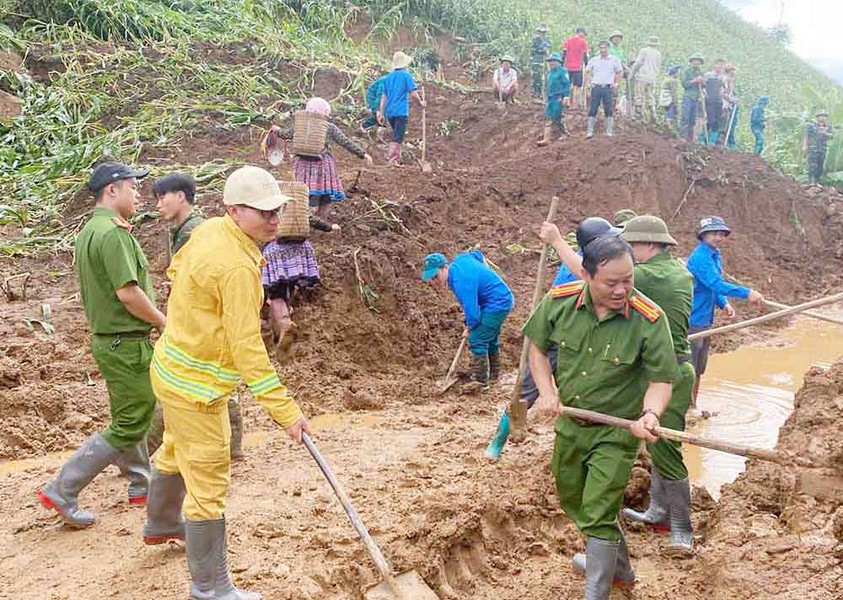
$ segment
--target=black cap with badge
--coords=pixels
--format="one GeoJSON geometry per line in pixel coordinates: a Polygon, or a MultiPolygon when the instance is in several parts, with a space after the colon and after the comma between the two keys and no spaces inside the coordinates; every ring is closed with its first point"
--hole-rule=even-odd
{"type": "Polygon", "coordinates": [[[91,191],[95,193],[102,189],[106,186],[117,181],[134,178],[139,179],[146,177],[149,173],[149,169],[135,169],[122,163],[111,161],[107,161],[96,166],[89,179],[88,186],[91,191]]]}

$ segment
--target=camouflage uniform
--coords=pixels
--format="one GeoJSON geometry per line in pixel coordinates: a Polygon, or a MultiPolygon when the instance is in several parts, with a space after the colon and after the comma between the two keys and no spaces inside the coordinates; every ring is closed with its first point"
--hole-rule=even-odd
{"type": "Polygon", "coordinates": [[[824,166],[827,150],[828,141],[833,135],[833,129],[830,122],[823,126],[816,122],[809,124],[806,135],[807,141],[808,183],[819,183],[824,173],[824,166]]]}
{"type": "Polygon", "coordinates": [[[532,96],[541,98],[543,94],[543,88],[544,68],[548,50],[552,47],[550,42],[545,36],[537,35],[533,39],[531,45],[531,60],[532,96]]]}

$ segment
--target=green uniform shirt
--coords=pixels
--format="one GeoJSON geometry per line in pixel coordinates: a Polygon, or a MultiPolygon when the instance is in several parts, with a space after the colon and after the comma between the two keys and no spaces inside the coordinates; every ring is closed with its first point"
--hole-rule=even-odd
{"type": "Polygon", "coordinates": [[[701,96],[700,84],[696,83],[692,83],[690,81],[703,74],[700,67],[689,67],[682,72],[681,83],[684,90],[684,96],[692,99],[699,100],[701,96]]]}
{"type": "Polygon", "coordinates": [[[690,342],[687,340],[693,293],[693,277],[684,265],[668,252],[661,252],[643,263],[636,264],[634,274],[635,286],[661,307],[669,323],[671,336],[675,353],[690,356],[690,342]]]}
{"type": "Polygon", "coordinates": [[[77,237],[75,247],[75,262],[80,284],[82,302],[93,334],[111,334],[146,331],[152,329],[151,325],[129,313],[116,294],[116,290],[132,282],[136,282],[149,298],[154,301],[154,294],[148,274],[148,262],[139,244],[127,228],[128,224],[121,226],[117,223],[125,223],[115,212],[103,207],[96,207],[91,217],[77,237]]]}
{"type": "Polygon", "coordinates": [[[546,295],[533,312],[522,331],[541,351],[547,351],[552,342],[558,345],[556,380],[561,401],[568,406],[596,411],[624,418],[638,418],[643,408],[643,398],[649,382],[674,382],[679,375],[667,320],[660,309],[650,300],[634,289],[624,311],[612,311],[602,320],[597,320],[587,286],[580,282],[560,286],[546,295]],[[572,290],[570,294],[554,298],[556,289],[572,290]],[[649,320],[645,313],[655,320],[649,320]]]}
{"type": "Polygon", "coordinates": [[[610,43],[608,49],[608,54],[618,59],[623,67],[626,68],[626,59],[624,50],[622,46],[610,43]]]}
{"type": "Polygon", "coordinates": [[[170,259],[188,240],[193,230],[199,225],[204,222],[203,218],[194,212],[191,212],[185,220],[179,225],[171,229],[170,234],[170,247],[169,245],[170,259]]]}

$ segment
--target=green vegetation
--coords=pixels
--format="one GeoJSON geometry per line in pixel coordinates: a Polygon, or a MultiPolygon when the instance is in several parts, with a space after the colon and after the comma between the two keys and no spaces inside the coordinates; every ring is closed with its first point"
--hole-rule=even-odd
{"type": "MultiPolygon", "coordinates": [[[[45,248],[67,249],[83,219],[67,220],[62,211],[83,188],[88,169],[103,156],[152,164],[157,170],[184,169],[193,173],[204,187],[215,183],[234,156],[199,164],[181,149],[195,137],[212,145],[219,130],[235,130],[245,126],[262,126],[300,104],[320,71],[338,70],[344,87],[333,104],[347,113],[359,108],[365,77],[387,60],[375,50],[375,41],[393,38],[400,25],[409,28],[420,41],[442,33],[460,36],[455,60],[480,76],[505,52],[515,54],[526,66],[529,42],[539,21],[549,23],[554,49],[578,25],[587,26],[592,43],[619,27],[631,52],[651,34],[660,35],[666,64],[683,64],[690,52],[701,51],[710,59],[721,55],[737,64],[744,105],[738,132],[742,149],[749,149],[748,113],[755,100],[762,92],[770,95],[771,138],[765,156],[787,172],[802,172],[801,136],[808,119],[819,106],[830,108],[833,123],[843,123],[843,99],[840,88],[785,50],[763,30],[746,23],[712,0],[347,0],[0,0],[0,48],[25,55],[32,74],[0,73],[0,86],[24,100],[24,115],[0,127],[0,226],[4,232],[1,253],[18,254],[45,248]],[[358,45],[346,34],[358,20],[369,32],[358,45]]],[[[843,182],[843,137],[839,135],[829,150],[829,177],[843,182]]],[[[440,133],[450,135],[454,121],[440,133]]]]}

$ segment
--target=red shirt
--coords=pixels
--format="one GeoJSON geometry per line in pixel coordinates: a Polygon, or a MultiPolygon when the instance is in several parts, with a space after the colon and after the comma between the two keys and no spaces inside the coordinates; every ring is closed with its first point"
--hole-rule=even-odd
{"type": "Polygon", "coordinates": [[[584,57],[589,50],[587,39],[576,35],[569,38],[564,42],[563,47],[566,53],[565,60],[565,66],[568,71],[578,71],[583,69],[584,57]]]}

